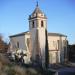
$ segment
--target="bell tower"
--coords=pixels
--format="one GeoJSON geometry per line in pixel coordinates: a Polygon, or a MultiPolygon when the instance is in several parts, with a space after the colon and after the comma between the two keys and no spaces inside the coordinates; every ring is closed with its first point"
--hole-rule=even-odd
{"type": "Polygon", "coordinates": [[[41,63],[44,67],[45,62],[46,52],[45,54],[46,48],[45,49],[46,45],[46,38],[47,24],[47,19],[45,15],[40,9],[38,5],[38,2],[35,9],[33,12],[29,17],[29,27],[31,39],[32,50],[31,48],[32,56],[31,54],[32,58],[32,61],[39,63],[41,63]]]}

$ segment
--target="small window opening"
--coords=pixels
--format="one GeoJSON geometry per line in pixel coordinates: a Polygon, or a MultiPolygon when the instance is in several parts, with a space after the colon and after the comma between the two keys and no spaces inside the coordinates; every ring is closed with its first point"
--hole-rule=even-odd
{"type": "Polygon", "coordinates": [[[34,20],[32,23],[32,28],[34,28],[34,20]]]}
{"type": "Polygon", "coordinates": [[[41,27],[43,27],[43,21],[41,21],[41,27]]]}

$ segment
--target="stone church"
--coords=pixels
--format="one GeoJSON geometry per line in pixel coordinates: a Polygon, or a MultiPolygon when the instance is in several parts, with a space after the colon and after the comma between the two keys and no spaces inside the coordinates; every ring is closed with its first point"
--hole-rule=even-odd
{"type": "Polygon", "coordinates": [[[48,58],[49,62],[49,64],[61,63],[65,62],[65,61],[67,58],[67,36],[59,33],[48,33],[47,30],[47,18],[45,14],[41,11],[37,3],[35,10],[31,13],[33,14],[29,15],[29,31],[20,33],[19,34],[11,35],[10,38],[10,50],[13,50],[14,51],[18,49],[24,50],[29,52],[30,59],[31,57],[33,61],[38,61],[42,63],[44,65],[46,60],[44,59],[47,58],[48,58]],[[48,52],[48,56],[47,53],[44,53],[47,51],[48,52]],[[48,49],[47,47],[48,45],[48,49]]]}

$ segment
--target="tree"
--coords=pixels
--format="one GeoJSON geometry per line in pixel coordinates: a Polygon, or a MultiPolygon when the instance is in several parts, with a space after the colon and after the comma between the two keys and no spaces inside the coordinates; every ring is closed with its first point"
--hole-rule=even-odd
{"type": "Polygon", "coordinates": [[[47,30],[45,30],[45,35],[46,37],[45,42],[46,40],[45,51],[45,65],[47,69],[49,65],[49,54],[48,43],[48,39],[47,30]]]}
{"type": "Polygon", "coordinates": [[[3,37],[0,33],[0,52],[7,52],[8,48],[8,45],[5,41],[4,43],[3,37]]]}

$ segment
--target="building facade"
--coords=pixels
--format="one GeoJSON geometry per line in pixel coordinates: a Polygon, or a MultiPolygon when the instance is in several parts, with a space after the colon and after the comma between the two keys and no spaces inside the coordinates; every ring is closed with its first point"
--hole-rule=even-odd
{"type": "Polygon", "coordinates": [[[47,33],[47,34],[46,36],[47,26],[47,19],[46,15],[42,12],[38,6],[39,5],[37,5],[34,11],[29,17],[29,31],[27,32],[22,33],[15,35],[10,36],[10,50],[14,50],[19,49],[25,50],[31,52],[28,54],[30,54],[33,61],[36,61],[38,58],[44,66],[45,62],[45,58],[46,56],[45,52],[48,50],[44,47],[47,45],[48,45],[49,63],[52,64],[59,63],[63,63],[67,57],[66,52],[67,54],[67,36],[63,35],[64,34],[54,33],[47,33]],[[45,42],[48,41],[48,44],[45,42]]]}

